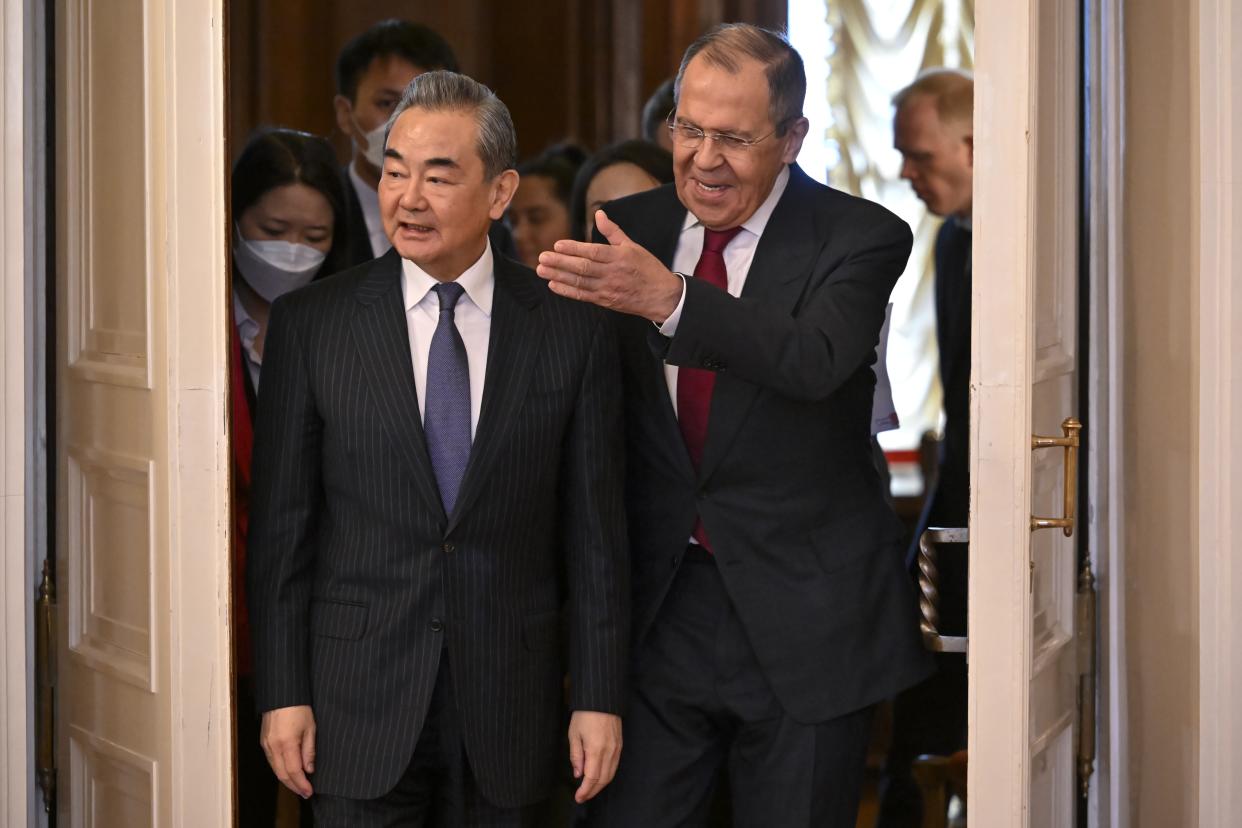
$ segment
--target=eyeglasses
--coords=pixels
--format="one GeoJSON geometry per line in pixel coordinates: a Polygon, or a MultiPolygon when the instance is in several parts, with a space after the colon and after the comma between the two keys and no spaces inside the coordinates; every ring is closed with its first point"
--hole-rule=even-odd
{"type": "Polygon", "coordinates": [[[723,132],[706,131],[700,128],[675,120],[674,113],[670,112],[667,123],[673,143],[690,150],[698,149],[706,139],[710,139],[723,154],[740,155],[747,153],[755,146],[780,131],[784,123],[780,124],[771,132],[756,139],[749,139],[723,132]]]}

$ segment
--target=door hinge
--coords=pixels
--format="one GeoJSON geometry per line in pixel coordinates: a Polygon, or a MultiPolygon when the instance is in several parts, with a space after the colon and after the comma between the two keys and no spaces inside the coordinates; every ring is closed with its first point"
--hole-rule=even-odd
{"type": "Polygon", "coordinates": [[[45,560],[35,608],[36,628],[36,757],[37,779],[43,796],[45,813],[52,815],[55,807],[57,773],[55,751],[55,691],[57,680],[56,589],[53,570],[49,560],[45,560]]]}
{"type": "Polygon", "coordinates": [[[1076,596],[1076,621],[1078,684],[1078,731],[1077,774],[1082,798],[1087,798],[1096,757],[1096,586],[1089,559],[1084,560],[1079,573],[1076,596]]]}

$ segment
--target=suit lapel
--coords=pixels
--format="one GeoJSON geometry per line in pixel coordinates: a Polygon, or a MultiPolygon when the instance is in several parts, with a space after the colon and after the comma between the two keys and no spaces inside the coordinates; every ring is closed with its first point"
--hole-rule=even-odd
{"type": "Polygon", "coordinates": [[[398,254],[392,250],[375,261],[355,294],[360,306],[351,321],[351,332],[360,356],[368,386],[377,403],[381,418],[398,451],[410,468],[420,493],[433,513],[443,515],[443,507],[426,448],[412,366],[409,335],[401,286],[401,266],[398,254]]]}
{"type": "Polygon", "coordinates": [[[531,370],[538,356],[544,332],[537,309],[544,298],[542,285],[502,256],[495,256],[495,285],[487,365],[481,410],[469,459],[457,500],[445,532],[450,534],[479,496],[525,398],[531,370]]]}
{"type": "MultiPolygon", "coordinates": [[[[759,298],[791,314],[807,288],[810,269],[826,238],[825,221],[814,214],[814,203],[810,197],[814,184],[798,167],[792,166],[787,186],[762,233],[742,293],[743,298],[759,298]]],[[[718,375],[713,394],[700,478],[707,481],[727,453],[760,390],[758,385],[735,380],[727,374],[718,375]]]]}
{"type": "MultiPolygon", "coordinates": [[[[661,353],[667,342],[647,320],[635,317],[632,322],[640,329],[638,353],[644,364],[643,381],[650,384],[652,394],[659,408],[659,432],[666,441],[666,449],[679,469],[692,481],[696,476],[682,436],[665,374],[665,364],[661,353]]],[[[671,270],[687,211],[678,199],[674,187],[670,184],[664,194],[666,198],[659,206],[656,217],[642,226],[651,228],[650,234],[634,239],[671,270]]]]}

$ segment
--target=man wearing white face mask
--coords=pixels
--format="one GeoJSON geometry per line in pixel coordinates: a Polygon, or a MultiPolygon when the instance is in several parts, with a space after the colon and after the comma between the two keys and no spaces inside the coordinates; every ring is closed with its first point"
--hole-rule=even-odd
{"type": "Polygon", "coordinates": [[[233,167],[232,210],[236,221],[233,244],[233,319],[230,422],[233,457],[234,522],[233,531],[236,680],[236,693],[239,700],[237,724],[239,826],[273,826],[277,783],[259,746],[258,721],[254,714],[251,648],[244,590],[254,416],[270,305],[278,297],[307,284],[318,275],[343,268],[345,245],[343,235],[344,196],[332,147],[323,139],[289,129],[263,131],[250,140],[233,167]]]}
{"type": "MultiPolygon", "coordinates": [[[[337,93],[333,101],[338,128],[351,138],[353,152],[351,161],[342,171],[347,207],[347,258],[344,266],[353,266],[384,254],[391,246],[382,225],[377,191],[383,162],[385,125],[410,81],[425,72],[438,69],[458,71],[457,60],[449,44],[437,33],[426,26],[397,19],[388,19],[375,24],[348,42],[338,55],[336,69],[337,93]]],[[[501,222],[495,222],[489,234],[492,245],[501,254],[515,256],[511,234],[501,222]]]]}

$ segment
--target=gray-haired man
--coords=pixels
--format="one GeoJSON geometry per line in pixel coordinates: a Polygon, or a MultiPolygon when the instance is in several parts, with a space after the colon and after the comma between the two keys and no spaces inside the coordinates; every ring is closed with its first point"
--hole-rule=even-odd
{"type": "Polygon", "coordinates": [[[317,825],[532,825],[532,806],[547,798],[565,754],[562,676],[570,674],[569,753],[584,802],[610,781],[619,756],[628,620],[628,587],[620,477],[617,349],[601,312],[551,295],[532,272],[490,250],[487,227],[502,215],[517,185],[513,126],[506,108],[486,87],[453,72],[430,72],[412,81],[390,122],[379,194],[384,225],[394,249],[385,256],[281,299],[272,308],[256,437],[249,572],[262,743],[278,776],[293,790],[314,800],[317,825]],[[561,618],[568,626],[568,665],[562,659],[561,618]]]}

